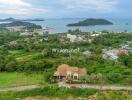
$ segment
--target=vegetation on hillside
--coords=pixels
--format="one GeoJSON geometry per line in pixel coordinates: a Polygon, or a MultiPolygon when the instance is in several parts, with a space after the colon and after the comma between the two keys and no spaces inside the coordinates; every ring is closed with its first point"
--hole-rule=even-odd
{"type": "Polygon", "coordinates": [[[86,38],[91,40],[91,44],[89,41],[77,42],[70,42],[69,39],[66,39],[66,33],[59,34],[45,35],[41,36],[37,35],[33,36],[20,36],[16,34],[18,33],[9,33],[6,38],[6,34],[1,34],[0,37],[5,41],[1,41],[0,56],[0,71],[3,72],[25,72],[29,73],[34,72],[42,72],[48,74],[47,76],[49,80],[46,81],[50,81],[53,77],[52,76],[58,65],[63,64],[68,64],[72,66],[78,66],[76,67],[86,68],[88,76],[86,78],[88,83],[92,83],[96,84],[100,82],[99,80],[96,80],[99,74],[100,76],[100,74],[104,77],[101,77],[104,84],[131,84],[132,82],[131,77],[132,79],[132,66],[131,62],[132,58],[130,52],[130,55],[125,55],[128,57],[120,56],[119,58],[119,62],[112,61],[108,59],[106,60],[102,58],[102,49],[109,48],[109,47],[114,48],[119,48],[120,44],[124,43],[127,41],[131,41],[132,35],[132,34],[121,33],[121,34],[103,34],[97,37],[92,37],[88,34],[90,33],[78,32],[75,32],[70,34],[73,34],[84,35],[86,38]],[[75,48],[79,48],[79,52],[77,53],[65,53],[53,52],[53,48],[58,50],[63,49],[77,49],[75,48]],[[92,53],[89,55],[85,55],[81,53],[87,50],[88,50],[92,53]],[[61,42],[61,40],[62,39],[65,41],[61,42]],[[51,73],[46,73],[49,72],[51,73]],[[97,81],[92,81],[95,80],[97,81]]]}
{"type": "Polygon", "coordinates": [[[6,92],[0,93],[0,99],[3,100],[13,100],[18,99],[27,100],[29,99],[25,99],[26,97],[30,97],[30,99],[28,100],[34,99],[37,96],[41,96],[41,99],[38,99],[36,100],[42,100],[42,98],[48,97],[47,98],[46,100],[48,100],[49,97],[49,100],[53,99],[58,98],[58,100],[73,100],[73,98],[78,100],[79,98],[82,99],[86,100],[91,97],[92,98],[94,97],[95,99],[100,100],[107,100],[105,99],[110,100],[130,100],[132,99],[131,94],[132,96],[132,92],[130,91],[99,91],[92,89],[65,89],[67,88],[61,89],[55,86],[54,87],[50,86],[52,87],[43,87],[45,88],[31,90],[19,92],[6,92]]]}
{"type": "Polygon", "coordinates": [[[78,23],[69,24],[66,26],[88,26],[101,25],[113,25],[113,23],[105,19],[94,19],[90,18],[92,19],[87,19],[83,21],[78,22],[78,23]]]}

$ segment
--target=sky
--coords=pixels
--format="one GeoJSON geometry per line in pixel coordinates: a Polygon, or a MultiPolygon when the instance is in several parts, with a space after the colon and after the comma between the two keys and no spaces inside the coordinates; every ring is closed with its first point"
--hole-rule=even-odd
{"type": "Polygon", "coordinates": [[[131,18],[132,16],[131,9],[132,11],[132,0],[0,0],[0,18],[6,18],[10,17],[21,18],[82,18],[86,17],[87,18],[103,18],[101,17],[110,18],[131,18]]]}

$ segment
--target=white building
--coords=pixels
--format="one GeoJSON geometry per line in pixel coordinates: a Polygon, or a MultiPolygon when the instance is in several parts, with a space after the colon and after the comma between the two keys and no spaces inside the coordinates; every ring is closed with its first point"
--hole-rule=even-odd
{"type": "Polygon", "coordinates": [[[91,53],[91,52],[87,50],[88,51],[84,51],[82,54],[86,55],[90,55],[91,53]]]}
{"type": "Polygon", "coordinates": [[[24,30],[26,31],[19,34],[21,35],[35,35],[36,34],[40,35],[49,34],[49,30],[47,29],[36,29],[32,32],[31,32],[27,30],[24,30]]]}
{"type": "Polygon", "coordinates": [[[86,41],[85,36],[79,35],[75,35],[67,34],[67,38],[70,39],[71,43],[72,42],[85,41],[85,39],[86,41]]]}

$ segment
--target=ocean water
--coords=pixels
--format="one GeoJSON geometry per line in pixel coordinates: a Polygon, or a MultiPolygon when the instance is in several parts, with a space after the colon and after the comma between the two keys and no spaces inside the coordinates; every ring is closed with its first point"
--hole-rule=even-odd
{"type": "Polygon", "coordinates": [[[37,25],[42,25],[44,27],[48,27],[50,28],[50,32],[53,33],[59,33],[66,32],[70,29],[73,29],[71,30],[78,28],[82,31],[86,32],[97,31],[107,30],[110,31],[122,31],[126,30],[130,32],[132,32],[132,18],[126,19],[118,19],[120,18],[114,19],[106,19],[114,23],[114,25],[102,25],[92,26],[76,27],[67,27],[66,25],[71,23],[75,23],[79,21],[85,20],[85,18],[68,18],[70,19],[66,18],[68,19],[45,19],[45,21],[37,22],[33,21],[32,23],[39,24],[37,25]]]}
{"type": "Polygon", "coordinates": [[[51,32],[56,33],[66,32],[70,29],[73,29],[71,30],[78,28],[82,31],[86,32],[97,31],[107,30],[110,31],[122,31],[126,30],[130,32],[132,32],[132,19],[107,19],[110,21],[114,23],[114,25],[103,25],[91,26],[75,27],[67,27],[66,25],[71,23],[75,23],[79,21],[86,20],[83,18],[78,18],[72,19],[72,18],[70,19],[46,19],[45,21],[41,22],[35,22],[35,23],[43,26],[44,27],[49,27],[51,28],[51,32]]]}

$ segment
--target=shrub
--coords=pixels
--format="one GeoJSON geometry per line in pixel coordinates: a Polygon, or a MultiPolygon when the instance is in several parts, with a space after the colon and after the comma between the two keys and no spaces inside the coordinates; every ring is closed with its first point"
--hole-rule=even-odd
{"type": "Polygon", "coordinates": [[[113,83],[117,83],[123,79],[123,76],[119,73],[110,73],[110,75],[109,73],[107,77],[108,79],[109,80],[113,83]]]}
{"type": "Polygon", "coordinates": [[[15,71],[16,71],[16,64],[17,66],[16,62],[12,61],[10,62],[8,62],[5,66],[5,70],[10,72],[15,71]]]}

